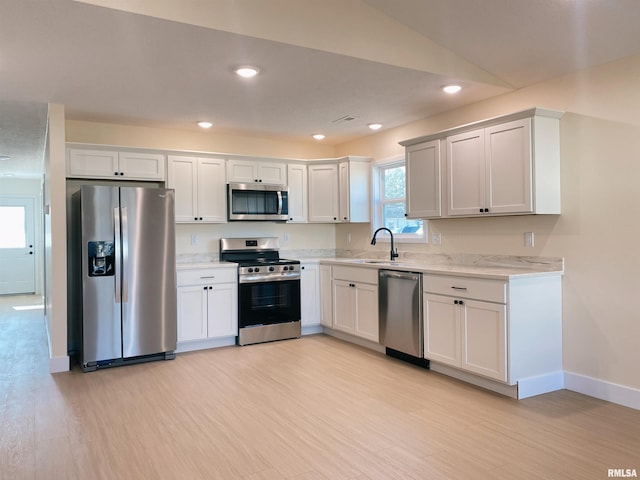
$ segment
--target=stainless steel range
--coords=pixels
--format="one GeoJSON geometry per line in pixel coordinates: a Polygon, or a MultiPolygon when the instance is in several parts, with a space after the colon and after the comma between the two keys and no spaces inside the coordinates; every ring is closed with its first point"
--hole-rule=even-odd
{"type": "Polygon", "coordinates": [[[279,254],[279,241],[277,237],[253,237],[251,238],[220,238],[220,260],[238,263],[238,322],[239,328],[237,340],[238,345],[245,345],[301,337],[300,280],[300,262],[296,260],[280,259],[279,254]]]}

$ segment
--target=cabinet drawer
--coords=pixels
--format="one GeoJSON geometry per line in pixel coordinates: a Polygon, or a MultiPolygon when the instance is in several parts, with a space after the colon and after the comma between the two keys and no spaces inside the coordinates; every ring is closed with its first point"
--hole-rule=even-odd
{"type": "Polygon", "coordinates": [[[355,267],[335,266],[333,268],[333,278],[336,279],[354,282],[367,283],[377,285],[378,281],[378,273],[377,269],[364,267],[362,268],[355,267]]]}
{"type": "Polygon", "coordinates": [[[463,277],[431,275],[423,276],[423,292],[473,299],[499,303],[506,303],[506,282],[495,280],[463,277]]]}
{"type": "Polygon", "coordinates": [[[177,285],[179,286],[204,284],[208,285],[222,283],[237,283],[237,268],[218,268],[216,269],[205,269],[181,270],[177,272],[177,285]]]}

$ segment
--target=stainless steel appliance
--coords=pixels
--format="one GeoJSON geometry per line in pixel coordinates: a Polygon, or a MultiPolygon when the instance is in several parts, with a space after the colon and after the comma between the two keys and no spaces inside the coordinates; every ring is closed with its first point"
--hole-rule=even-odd
{"type": "Polygon", "coordinates": [[[170,359],[175,357],[177,330],[174,194],[173,190],[150,188],[98,186],[84,186],[72,196],[74,241],[81,259],[76,264],[77,285],[81,285],[75,309],[78,319],[81,365],[85,372],[99,368],[159,359],[170,359]]]}
{"type": "Polygon", "coordinates": [[[234,221],[250,220],[251,221],[284,221],[288,220],[288,187],[275,185],[230,183],[228,186],[228,219],[234,221]]]}
{"type": "Polygon", "coordinates": [[[379,342],[386,347],[386,353],[424,366],[428,365],[428,361],[423,358],[422,284],[422,274],[418,273],[390,270],[379,270],[379,342]]]}
{"type": "Polygon", "coordinates": [[[279,242],[277,237],[256,237],[252,238],[220,238],[220,260],[238,263],[238,331],[237,344],[243,345],[295,338],[299,338],[301,333],[300,276],[300,261],[279,258],[279,242]]]}

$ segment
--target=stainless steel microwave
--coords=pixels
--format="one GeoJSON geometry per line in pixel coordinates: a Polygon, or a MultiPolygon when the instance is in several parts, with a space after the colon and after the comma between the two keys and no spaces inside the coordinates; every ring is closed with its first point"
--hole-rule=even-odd
{"type": "Polygon", "coordinates": [[[289,219],[288,214],[288,187],[279,185],[253,184],[230,183],[228,186],[228,220],[233,221],[285,221],[289,219]]]}

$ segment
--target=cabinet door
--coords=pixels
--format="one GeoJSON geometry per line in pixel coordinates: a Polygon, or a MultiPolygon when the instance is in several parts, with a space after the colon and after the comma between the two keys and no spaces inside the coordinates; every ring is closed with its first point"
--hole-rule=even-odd
{"type": "Polygon", "coordinates": [[[462,318],[462,347],[461,368],[500,381],[506,381],[507,377],[506,364],[506,305],[468,300],[464,300],[463,307],[459,307],[462,318]]]}
{"type": "Polygon", "coordinates": [[[377,343],[379,339],[378,304],[378,286],[374,285],[360,283],[356,285],[356,312],[355,335],[377,343]]]}
{"type": "Polygon", "coordinates": [[[307,186],[307,165],[290,164],[287,171],[289,192],[289,222],[307,223],[307,199],[308,195],[307,186]]]}
{"type": "Polygon", "coordinates": [[[150,180],[165,181],[165,156],[161,154],[126,152],[119,152],[119,169],[124,178],[140,180],[150,180]]]}
{"type": "Polygon", "coordinates": [[[167,186],[175,190],[175,219],[176,223],[193,222],[197,220],[197,188],[196,184],[197,172],[197,159],[193,157],[181,156],[168,156],[168,173],[167,186]]]}
{"type": "Polygon", "coordinates": [[[317,265],[307,264],[301,264],[301,278],[300,282],[301,298],[301,325],[304,326],[320,324],[319,286],[319,269],[317,265]]]}
{"type": "Polygon", "coordinates": [[[525,213],[533,211],[532,194],[532,161],[531,138],[531,119],[527,118],[488,128],[485,131],[485,155],[487,163],[486,200],[486,205],[489,209],[489,213],[525,213]]]}
{"type": "Polygon", "coordinates": [[[424,352],[425,358],[460,368],[460,331],[459,306],[455,304],[453,298],[438,295],[424,294],[423,298],[424,340],[424,352]]]}
{"type": "Polygon", "coordinates": [[[321,314],[320,322],[322,326],[333,328],[333,303],[332,280],[332,273],[331,266],[327,265],[320,265],[320,316],[321,314]]]}
{"type": "Polygon", "coordinates": [[[97,178],[105,178],[112,179],[119,175],[118,157],[118,153],[113,151],[69,149],[67,153],[67,177],[97,178]]]}
{"type": "Polygon", "coordinates": [[[355,334],[356,298],[356,293],[355,284],[341,280],[333,280],[333,328],[351,334],[355,334]]]}
{"type": "Polygon", "coordinates": [[[344,222],[349,222],[350,218],[350,209],[349,166],[349,162],[341,162],[339,166],[339,221],[344,222]]]}
{"type": "Polygon", "coordinates": [[[259,178],[258,175],[257,164],[255,161],[241,160],[228,160],[228,182],[247,183],[252,183],[257,182],[259,178]]]}
{"type": "Polygon", "coordinates": [[[326,165],[313,165],[309,166],[309,221],[320,223],[333,223],[338,222],[339,211],[338,190],[338,164],[328,164],[326,165]]]}
{"type": "Polygon", "coordinates": [[[486,170],[484,140],[484,128],[473,131],[447,137],[447,163],[448,197],[447,214],[453,216],[481,215],[480,209],[485,209],[485,176],[486,170]]]}
{"type": "Polygon", "coordinates": [[[406,171],[407,217],[412,218],[436,218],[442,216],[441,203],[441,168],[440,139],[408,147],[406,153],[406,171]]]}
{"type": "Polygon", "coordinates": [[[220,337],[237,336],[238,332],[237,315],[237,284],[214,284],[208,291],[207,336],[210,338],[220,337]]]}
{"type": "Polygon", "coordinates": [[[198,158],[197,185],[197,195],[198,215],[199,219],[205,222],[226,222],[226,198],[225,163],[225,159],[205,158],[198,158]]]}
{"type": "Polygon", "coordinates": [[[203,339],[207,337],[207,308],[208,287],[203,285],[197,285],[193,286],[177,287],[177,341],[186,341],[203,339]]]}
{"type": "Polygon", "coordinates": [[[269,184],[280,185],[287,185],[287,168],[285,163],[257,162],[258,174],[258,178],[260,182],[269,184]]]}

